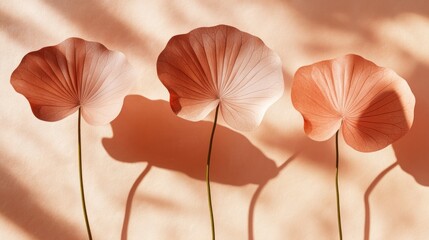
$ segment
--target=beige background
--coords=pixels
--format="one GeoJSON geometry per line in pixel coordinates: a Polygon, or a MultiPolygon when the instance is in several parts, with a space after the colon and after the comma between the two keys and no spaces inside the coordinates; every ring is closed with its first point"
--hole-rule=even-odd
{"type": "Polygon", "coordinates": [[[167,92],[156,76],[156,58],[171,36],[202,26],[229,24],[259,37],[282,57],[286,90],[284,96],[269,109],[261,126],[254,132],[236,132],[226,127],[219,127],[214,143],[212,188],[218,239],[231,240],[337,239],[334,178],[335,170],[334,141],[313,142],[304,135],[302,118],[290,103],[290,83],[295,70],[300,66],[350,53],[356,53],[374,61],[379,65],[392,68],[407,80],[416,97],[415,122],[411,132],[391,146],[374,153],[358,153],[340,141],[340,173],[344,239],[407,239],[420,240],[429,239],[429,5],[425,0],[299,1],[262,0],[258,1],[174,0],[133,1],[85,0],[66,1],[44,0],[10,1],[2,0],[0,7],[0,239],[85,239],[86,235],[80,201],[77,159],[77,114],[55,123],[42,122],[34,117],[25,98],[14,91],[9,82],[11,74],[27,52],[58,43],[71,36],[104,43],[108,48],[124,52],[139,74],[132,96],[126,98],[122,113],[111,125],[96,127],[83,123],[83,142],[84,172],[88,210],[95,240],[138,239],[211,239],[204,179],[204,165],[211,125],[210,121],[194,123],[177,118],[169,108],[167,92]]]}

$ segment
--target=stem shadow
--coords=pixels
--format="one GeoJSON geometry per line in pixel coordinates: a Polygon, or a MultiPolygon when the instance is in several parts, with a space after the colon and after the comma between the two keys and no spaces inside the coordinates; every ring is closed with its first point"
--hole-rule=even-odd
{"type": "MultiPolygon", "coordinates": [[[[254,240],[254,212],[257,200],[261,193],[263,189],[268,183],[271,179],[268,179],[259,185],[255,191],[255,192],[252,197],[249,207],[248,220],[248,232],[249,240],[254,240]]],[[[282,164],[277,168],[277,175],[288,165],[298,156],[297,152],[290,157],[282,164]]]]}
{"type": "Polygon", "coordinates": [[[121,232],[121,240],[127,240],[128,238],[128,229],[130,218],[132,205],[133,199],[137,190],[138,186],[139,186],[143,179],[148,173],[152,167],[149,163],[140,175],[139,175],[135,181],[130,189],[127,199],[125,213],[124,212],[124,217],[123,224],[121,232]]]}
{"type": "Polygon", "coordinates": [[[365,214],[364,235],[364,240],[369,240],[370,230],[370,212],[369,199],[370,195],[376,186],[382,179],[385,175],[398,165],[398,162],[395,162],[381,172],[371,183],[365,192],[364,197],[365,214]]]}

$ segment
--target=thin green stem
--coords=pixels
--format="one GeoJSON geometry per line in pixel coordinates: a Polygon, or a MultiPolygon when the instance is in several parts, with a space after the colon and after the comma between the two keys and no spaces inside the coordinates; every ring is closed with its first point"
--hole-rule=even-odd
{"type": "Polygon", "coordinates": [[[343,239],[342,234],[341,217],[340,204],[339,181],[338,182],[339,177],[338,175],[339,171],[339,156],[338,141],[338,137],[339,131],[337,131],[335,136],[336,154],[336,179],[335,177],[336,183],[336,192],[337,210],[337,219],[338,223],[339,233],[340,240],[342,240],[343,239]]]}
{"type": "Polygon", "coordinates": [[[81,110],[79,107],[78,116],[78,145],[79,165],[79,171],[80,183],[81,197],[83,209],[84,216],[89,240],[92,240],[92,236],[91,232],[88,218],[87,213],[85,200],[84,189],[83,181],[82,166],[82,153],[81,134],[81,110]]]}
{"type": "Polygon", "coordinates": [[[219,105],[218,105],[216,109],[214,122],[211,134],[209,146],[207,161],[206,170],[206,179],[208,198],[208,202],[210,213],[211,226],[212,236],[212,240],[215,240],[215,226],[213,210],[211,197],[210,178],[210,164],[212,147],[215,130],[216,128],[218,115],[219,105]]]}

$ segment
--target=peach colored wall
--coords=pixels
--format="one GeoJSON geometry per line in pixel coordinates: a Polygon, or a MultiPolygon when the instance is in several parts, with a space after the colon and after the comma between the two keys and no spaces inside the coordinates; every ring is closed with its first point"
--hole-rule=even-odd
{"type": "Polygon", "coordinates": [[[219,127],[215,138],[213,158],[212,189],[218,239],[229,240],[337,239],[337,230],[334,179],[335,170],[334,141],[313,142],[304,135],[302,117],[292,107],[290,99],[290,80],[299,66],[349,53],[357,53],[383,66],[392,68],[407,80],[416,96],[415,122],[411,132],[391,146],[374,153],[358,153],[340,141],[340,173],[344,239],[407,239],[420,240],[429,239],[429,5],[426,0],[403,1],[391,0],[332,1],[262,0],[257,1],[177,0],[128,1],[98,0],[29,0],[25,1],[0,1],[0,239],[85,239],[86,235],[80,201],[77,158],[77,114],[55,123],[42,122],[34,117],[25,98],[15,92],[9,82],[11,73],[27,52],[58,43],[71,35],[103,43],[110,48],[124,52],[139,73],[138,84],[131,95],[126,98],[122,112],[110,125],[98,127],[83,124],[83,142],[84,172],[88,210],[95,240],[140,239],[210,239],[210,231],[204,179],[204,165],[211,125],[210,121],[194,123],[180,119],[171,112],[168,102],[168,93],[157,78],[155,65],[157,57],[171,36],[202,26],[228,24],[258,36],[282,57],[286,89],[284,96],[269,109],[261,126],[255,132],[236,132],[226,127],[219,127]]]}

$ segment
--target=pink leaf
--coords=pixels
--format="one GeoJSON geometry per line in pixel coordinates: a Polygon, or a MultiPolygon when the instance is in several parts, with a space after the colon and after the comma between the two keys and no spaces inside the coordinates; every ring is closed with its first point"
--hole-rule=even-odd
{"type": "Polygon", "coordinates": [[[304,116],[304,128],[307,135],[314,140],[323,141],[333,136],[340,128],[346,142],[354,149],[365,152],[379,150],[389,145],[407,133],[413,123],[415,99],[406,81],[389,69],[380,67],[369,61],[357,55],[347,55],[340,58],[320,62],[307,66],[302,67],[296,72],[292,86],[292,100],[294,107],[304,116]]]}
{"type": "Polygon", "coordinates": [[[80,107],[82,111],[82,116],[88,123],[96,125],[109,123],[118,115],[122,105],[123,99],[132,86],[133,80],[130,66],[122,53],[110,51],[100,43],[90,42],[77,38],[69,38],[58,45],[43,48],[37,51],[28,53],[12,74],[11,83],[17,92],[21,93],[27,98],[36,117],[46,121],[55,121],[60,120],[73,113],[80,107]]]}
{"type": "Polygon", "coordinates": [[[267,108],[283,95],[284,85],[280,58],[258,38],[247,33],[242,32],[235,28],[224,25],[219,26],[199,28],[186,34],[173,37],[159,56],[157,64],[158,75],[161,81],[170,92],[170,103],[173,110],[180,117],[193,121],[198,121],[204,118],[220,104],[220,112],[226,122],[232,127],[239,130],[251,130],[259,125],[267,108]]]}

